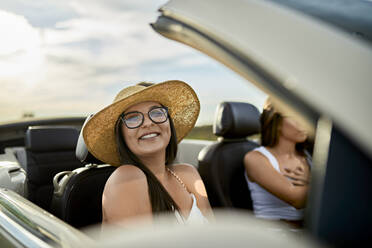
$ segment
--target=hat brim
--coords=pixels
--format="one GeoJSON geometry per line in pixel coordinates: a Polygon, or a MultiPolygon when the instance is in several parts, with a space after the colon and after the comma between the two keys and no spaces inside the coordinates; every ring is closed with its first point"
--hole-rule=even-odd
{"type": "Polygon", "coordinates": [[[85,125],[83,130],[83,137],[89,152],[94,156],[105,163],[117,166],[121,165],[117,149],[115,134],[115,124],[121,114],[129,107],[141,102],[150,101],[158,102],[168,108],[170,117],[172,118],[176,132],[178,144],[189,132],[194,127],[200,111],[200,104],[197,96],[192,88],[187,84],[181,81],[173,80],[155,84],[149,87],[145,87],[141,90],[136,92],[125,98],[111,104],[94,115],[85,125]]]}

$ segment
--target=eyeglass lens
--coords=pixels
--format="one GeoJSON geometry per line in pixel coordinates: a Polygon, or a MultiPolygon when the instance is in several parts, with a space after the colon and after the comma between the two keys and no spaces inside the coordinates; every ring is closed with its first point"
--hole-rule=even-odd
{"type": "MultiPolygon", "coordinates": [[[[143,113],[139,112],[132,112],[128,113],[123,116],[123,120],[125,124],[128,128],[136,128],[142,125],[144,120],[144,116],[143,113]]],[[[160,108],[155,108],[150,110],[148,113],[149,118],[155,123],[159,124],[164,122],[166,121],[168,117],[167,113],[167,109],[163,107],[158,107],[160,108]]]]}

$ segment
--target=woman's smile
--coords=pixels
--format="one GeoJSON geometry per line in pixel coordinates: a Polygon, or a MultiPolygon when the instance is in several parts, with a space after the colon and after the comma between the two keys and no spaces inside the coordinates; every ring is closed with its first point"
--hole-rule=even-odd
{"type": "Polygon", "coordinates": [[[148,133],[143,135],[138,139],[142,140],[146,140],[154,138],[160,135],[160,133],[156,132],[150,132],[152,133],[148,133]]]}

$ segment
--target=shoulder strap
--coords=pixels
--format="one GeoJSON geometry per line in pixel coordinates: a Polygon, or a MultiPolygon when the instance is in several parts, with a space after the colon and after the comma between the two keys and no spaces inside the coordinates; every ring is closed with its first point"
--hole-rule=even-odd
{"type": "Polygon", "coordinates": [[[273,156],[271,152],[264,147],[262,146],[255,149],[255,150],[259,152],[263,155],[268,159],[270,163],[273,167],[275,169],[279,172],[280,172],[279,165],[277,159],[273,156]]]}

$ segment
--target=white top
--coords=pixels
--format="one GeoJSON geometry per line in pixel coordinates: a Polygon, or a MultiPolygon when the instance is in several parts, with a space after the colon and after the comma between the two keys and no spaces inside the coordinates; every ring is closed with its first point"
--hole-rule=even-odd
{"type": "Polygon", "coordinates": [[[175,214],[178,223],[183,224],[197,224],[208,223],[208,221],[206,217],[204,217],[204,216],[198,207],[196,202],[197,202],[194,194],[190,193],[190,194],[192,197],[193,203],[188,217],[187,218],[187,219],[182,216],[176,209],[175,214]]]}
{"type": "MultiPolygon", "coordinates": [[[[303,219],[303,209],[299,210],[290,205],[272,194],[258,184],[250,181],[246,173],[245,172],[245,177],[249,187],[253,204],[254,213],[256,217],[276,220],[280,219],[293,220],[299,220],[303,219]]],[[[276,159],[265,147],[261,146],[253,150],[259,152],[265,156],[269,161],[272,166],[281,174],[279,167],[278,161],[276,159]]]]}
{"type": "Polygon", "coordinates": [[[170,174],[176,178],[176,179],[187,192],[191,195],[193,203],[188,217],[184,218],[177,210],[174,211],[178,223],[183,224],[188,224],[193,223],[191,224],[198,223],[208,223],[208,219],[204,216],[200,210],[197,205],[197,201],[195,195],[192,193],[190,193],[186,186],[179,176],[173,171],[166,167],[166,169],[170,174]]]}

